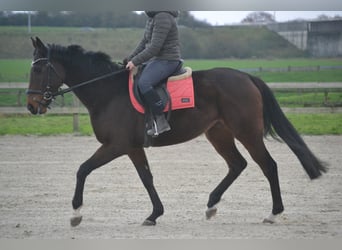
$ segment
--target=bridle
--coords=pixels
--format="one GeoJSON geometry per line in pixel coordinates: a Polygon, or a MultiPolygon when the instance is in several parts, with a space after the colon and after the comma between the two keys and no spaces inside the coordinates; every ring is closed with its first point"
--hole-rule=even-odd
{"type": "Polygon", "coordinates": [[[61,81],[61,85],[64,81],[64,80],[57,71],[53,64],[50,61],[50,49],[48,46],[48,56],[46,57],[39,58],[35,60],[31,63],[31,67],[38,63],[42,61],[46,61],[45,67],[46,66],[48,70],[47,75],[48,73],[46,87],[44,91],[41,90],[29,89],[26,90],[26,95],[34,94],[35,95],[39,95],[43,96],[43,99],[39,101],[35,100],[37,102],[41,105],[47,108],[51,108],[49,106],[54,99],[58,96],[62,96],[66,93],[73,91],[75,89],[94,82],[119,74],[128,70],[122,64],[123,68],[118,70],[92,79],[75,85],[68,88],[62,89],[60,88],[58,91],[54,92],[51,91],[50,74],[52,72],[57,75],[57,76],[61,81]],[[44,100],[44,102],[41,101],[44,100]]]}
{"type": "MultiPolygon", "coordinates": [[[[50,49],[48,46],[48,56],[46,57],[39,58],[31,62],[31,67],[40,62],[44,61],[46,62],[45,66],[47,67],[47,82],[44,92],[43,90],[27,89],[26,91],[26,95],[34,94],[35,95],[39,95],[43,96],[42,100],[33,100],[39,103],[39,105],[41,105],[48,108],[52,101],[53,100],[55,99],[56,95],[53,94],[51,90],[51,80],[50,82],[51,76],[51,72],[53,72],[61,81],[62,84],[64,81],[63,79],[57,71],[55,67],[50,61],[50,49]]],[[[43,86],[43,82],[42,81],[41,86],[43,86]]]]}

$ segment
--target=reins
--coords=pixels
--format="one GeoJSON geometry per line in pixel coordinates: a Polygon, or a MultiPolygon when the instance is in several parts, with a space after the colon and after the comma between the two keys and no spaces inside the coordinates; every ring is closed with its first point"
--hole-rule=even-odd
{"type": "Polygon", "coordinates": [[[123,69],[100,76],[90,80],[83,82],[80,83],[65,89],[63,89],[54,93],[51,94],[53,98],[60,95],[64,95],[66,93],[73,91],[73,90],[78,88],[89,84],[106,78],[119,74],[125,71],[127,71],[127,69],[123,68],[123,69]]]}

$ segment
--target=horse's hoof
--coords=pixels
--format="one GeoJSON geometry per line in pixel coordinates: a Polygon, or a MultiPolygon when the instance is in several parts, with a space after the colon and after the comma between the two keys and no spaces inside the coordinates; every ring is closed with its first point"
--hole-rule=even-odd
{"type": "Polygon", "coordinates": [[[276,218],[279,217],[280,214],[274,215],[272,212],[268,217],[263,220],[263,223],[268,224],[274,224],[276,222],[276,218]]]}
{"type": "Polygon", "coordinates": [[[81,223],[82,219],[82,216],[76,216],[78,217],[73,217],[70,219],[70,223],[72,227],[76,227],[77,226],[81,223]]]}
{"type": "Polygon", "coordinates": [[[264,224],[273,224],[276,222],[273,220],[268,219],[270,218],[265,218],[263,221],[264,224]]]}
{"type": "Polygon", "coordinates": [[[156,222],[154,221],[149,220],[145,220],[142,224],[144,226],[155,226],[156,224],[156,222]]]}
{"type": "Polygon", "coordinates": [[[206,219],[208,220],[212,218],[212,217],[216,215],[217,211],[217,208],[215,207],[210,207],[212,208],[208,208],[206,211],[206,219]]]}

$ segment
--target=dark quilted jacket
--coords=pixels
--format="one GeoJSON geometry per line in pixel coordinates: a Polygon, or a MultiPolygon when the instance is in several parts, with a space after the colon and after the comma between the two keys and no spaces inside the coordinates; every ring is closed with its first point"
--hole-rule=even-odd
{"type": "Polygon", "coordinates": [[[144,35],[137,47],[133,52],[128,58],[128,61],[132,61],[136,66],[141,64],[151,59],[180,60],[181,57],[180,52],[180,47],[178,30],[176,21],[176,17],[178,17],[178,11],[169,11],[165,12],[159,11],[158,12],[152,11],[147,11],[146,13],[149,18],[147,19],[144,35]]]}

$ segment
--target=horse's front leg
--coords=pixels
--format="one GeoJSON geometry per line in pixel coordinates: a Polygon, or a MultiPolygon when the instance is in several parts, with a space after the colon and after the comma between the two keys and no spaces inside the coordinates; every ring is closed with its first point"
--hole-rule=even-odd
{"type": "Polygon", "coordinates": [[[74,197],[73,196],[72,204],[74,212],[70,220],[71,226],[75,227],[81,223],[82,217],[80,210],[82,206],[83,202],[83,194],[85,181],[87,176],[94,170],[102,166],[112,160],[122,155],[122,153],[117,152],[113,146],[109,145],[102,145],[95,153],[95,154],[80,166],[77,175],[77,179],[74,197]]]}
{"type": "Polygon", "coordinates": [[[151,173],[145,153],[143,148],[139,148],[132,150],[128,155],[132,161],[139,175],[139,176],[143,183],[149,195],[153,205],[153,210],[151,215],[141,224],[147,226],[156,225],[156,219],[163,214],[164,210],[163,206],[156,190],[153,183],[153,177],[151,173]]]}

